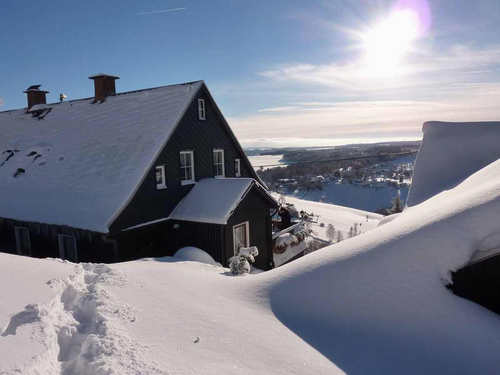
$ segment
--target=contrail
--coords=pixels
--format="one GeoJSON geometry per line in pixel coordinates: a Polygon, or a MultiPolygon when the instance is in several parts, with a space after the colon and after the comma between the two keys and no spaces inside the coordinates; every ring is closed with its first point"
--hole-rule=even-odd
{"type": "Polygon", "coordinates": [[[171,8],[162,10],[150,11],[142,12],[135,14],[139,16],[146,15],[150,15],[166,13],[175,12],[186,10],[187,9],[183,7],[181,8],[171,8]]]}

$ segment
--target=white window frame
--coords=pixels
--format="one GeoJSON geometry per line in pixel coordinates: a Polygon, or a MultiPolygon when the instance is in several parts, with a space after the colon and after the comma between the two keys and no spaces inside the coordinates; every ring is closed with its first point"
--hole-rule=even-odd
{"type": "Polygon", "coordinates": [[[58,239],[59,255],[61,259],[68,259],[66,255],[66,250],[64,246],[64,238],[68,238],[72,239],[74,243],[75,253],[76,259],[70,259],[68,260],[76,262],[78,258],[78,251],[76,239],[74,236],[65,234],[58,234],[58,239]]]}
{"type": "Polygon", "coordinates": [[[234,164],[235,170],[235,177],[241,177],[241,159],[237,158],[234,160],[235,166],[234,164]]]}
{"type": "Polygon", "coordinates": [[[200,98],[198,100],[198,116],[199,120],[206,120],[206,104],[204,99],[200,98]]]}
{"type": "Polygon", "coordinates": [[[158,190],[167,189],[166,180],[165,165],[157,165],[155,168],[155,175],[156,189],[158,190]],[[158,179],[159,175],[161,179],[159,183],[158,179]]]}
{"type": "Polygon", "coordinates": [[[250,245],[250,228],[249,221],[245,221],[245,222],[240,223],[233,226],[233,249],[234,255],[237,255],[238,249],[236,249],[236,241],[235,243],[236,234],[235,236],[236,228],[239,227],[245,224],[246,238],[246,242],[245,247],[249,247],[250,245]]]}
{"type": "Polygon", "coordinates": [[[194,156],[194,152],[190,150],[183,150],[185,151],[180,151],[179,156],[179,160],[181,172],[181,185],[185,185],[194,184],[195,182],[195,177],[194,156]],[[190,170],[191,168],[191,179],[186,179],[185,169],[188,167],[182,166],[182,155],[189,155],[189,156],[191,163],[190,170]]]}
{"type": "Polygon", "coordinates": [[[19,255],[30,255],[32,250],[31,245],[31,241],[29,229],[27,227],[19,226],[15,226],[14,229],[15,233],[16,245],[16,250],[19,255]],[[22,233],[20,232],[27,232],[28,244],[28,248],[26,253],[21,247],[22,239],[22,233]]]}
{"type": "Polygon", "coordinates": [[[224,149],[213,149],[213,166],[215,171],[214,176],[214,177],[218,178],[222,178],[225,177],[225,166],[224,149]],[[216,153],[221,153],[222,155],[222,163],[216,163],[216,153]],[[217,174],[219,164],[220,165],[222,166],[222,174],[217,174]]]}

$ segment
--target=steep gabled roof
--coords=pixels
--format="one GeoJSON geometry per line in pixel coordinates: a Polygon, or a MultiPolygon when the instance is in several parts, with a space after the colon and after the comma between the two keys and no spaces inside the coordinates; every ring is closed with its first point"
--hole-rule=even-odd
{"type": "Polygon", "coordinates": [[[123,93],[109,97],[102,103],[93,103],[93,98],[84,99],[48,105],[38,111],[27,113],[24,109],[0,112],[0,217],[13,219],[71,226],[106,233],[110,223],[129,201],[157,156],[168,140],[198,91],[205,84],[201,81],[123,93]]]}

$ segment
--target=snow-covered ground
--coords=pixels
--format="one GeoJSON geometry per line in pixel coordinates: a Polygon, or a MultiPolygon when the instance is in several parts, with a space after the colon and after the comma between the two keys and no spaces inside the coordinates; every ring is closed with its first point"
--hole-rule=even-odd
{"type": "MultiPolygon", "coordinates": [[[[375,212],[377,210],[384,208],[390,208],[393,200],[397,195],[398,187],[387,183],[379,187],[356,185],[357,184],[328,182],[322,185],[322,190],[311,190],[307,191],[299,190],[292,193],[297,198],[313,201],[321,201],[326,203],[330,203],[342,206],[351,207],[363,210],[375,212]]],[[[403,203],[407,200],[408,186],[401,186],[399,189],[403,203]]]]}
{"type": "MultiPolygon", "coordinates": [[[[500,209],[500,160],[496,160],[455,186],[405,210],[402,214],[362,234],[317,251],[271,271],[243,276],[232,276],[227,269],[218,266],[173,258],[151,259],[111,265],[75,264],[49,259],[43,260],[0,254],[0,374],[347,374],[497,374],[500,367],[500,317],[487,309],[452,294],[446,287],[450,280],[450,272],[463,266],[486,244],[492,248],[500,247],[498,216],[500,209]]],[[[338,227],[349,228],[348,220],[366,219],[366,214],[315,203],[314,211],[338,227]]],[[[372,216],[370,225],[375,225],[379,218],[372,216]]]]}
{"type": "MultiPolygon", "coordinates": [[[[359,234],[365,232],[376,227],[383,216],[378,214],[348,207],[299,199],[294,197],[286,196],[286,202],[294,205],[298,211],[304,210],[308,213],[313,213],[315,217],[311,227],[315,236],[323,240],[329,240],[326,231],[329,224],[332,224],[337,232],[341,231],[344,239],[348,238],[349,229],[358,223],[359,234]],[[322,227],[321,223],[325,224],[322,227]]],[[[272,194],[277,200],[280,195],[272,194]]]]}

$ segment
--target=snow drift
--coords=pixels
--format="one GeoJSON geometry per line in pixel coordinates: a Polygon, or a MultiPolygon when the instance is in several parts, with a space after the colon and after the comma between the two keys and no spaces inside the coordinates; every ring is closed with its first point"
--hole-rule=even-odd
{"type": "Polygon", "coordinates": [[[422,145],[417,157],[413,179],[406,206],[413,206],[422,202],[436,194],[444,190],[452,188],[469,176],[494,161],[500,158],[500,122],[475,122],[461,123],[432,121],[424,123],[423,128],[424,135],[422,145]]]}
{"type": "Polygon", "coordinates": [[[219,265],[212,257],[211,255],[204,251],[200,249],[195,247],[190,246],[188,247],[184,247],[178,250],[174,255],[174,259],[180,261],[187,261],[198,262],[207,264],[212,265],[219,265]]]}
{"type": "Polygon", "coordinates": [[[497,219],[500,208],[500,160],[473,175],[451,190],[443,192],[419,205],[408,209],[395,220],[355,238],[316,252],[263,276],[271,282],[270,297],[272,309],[280,320],[348,374],[385,373],[428,374],[496,374],[500,363],[500,317],[473,303],[455,296],[445,287],[450,279],[450,271],[458,269],[468,262],[480,243],[500,230],[497,219]]]}

